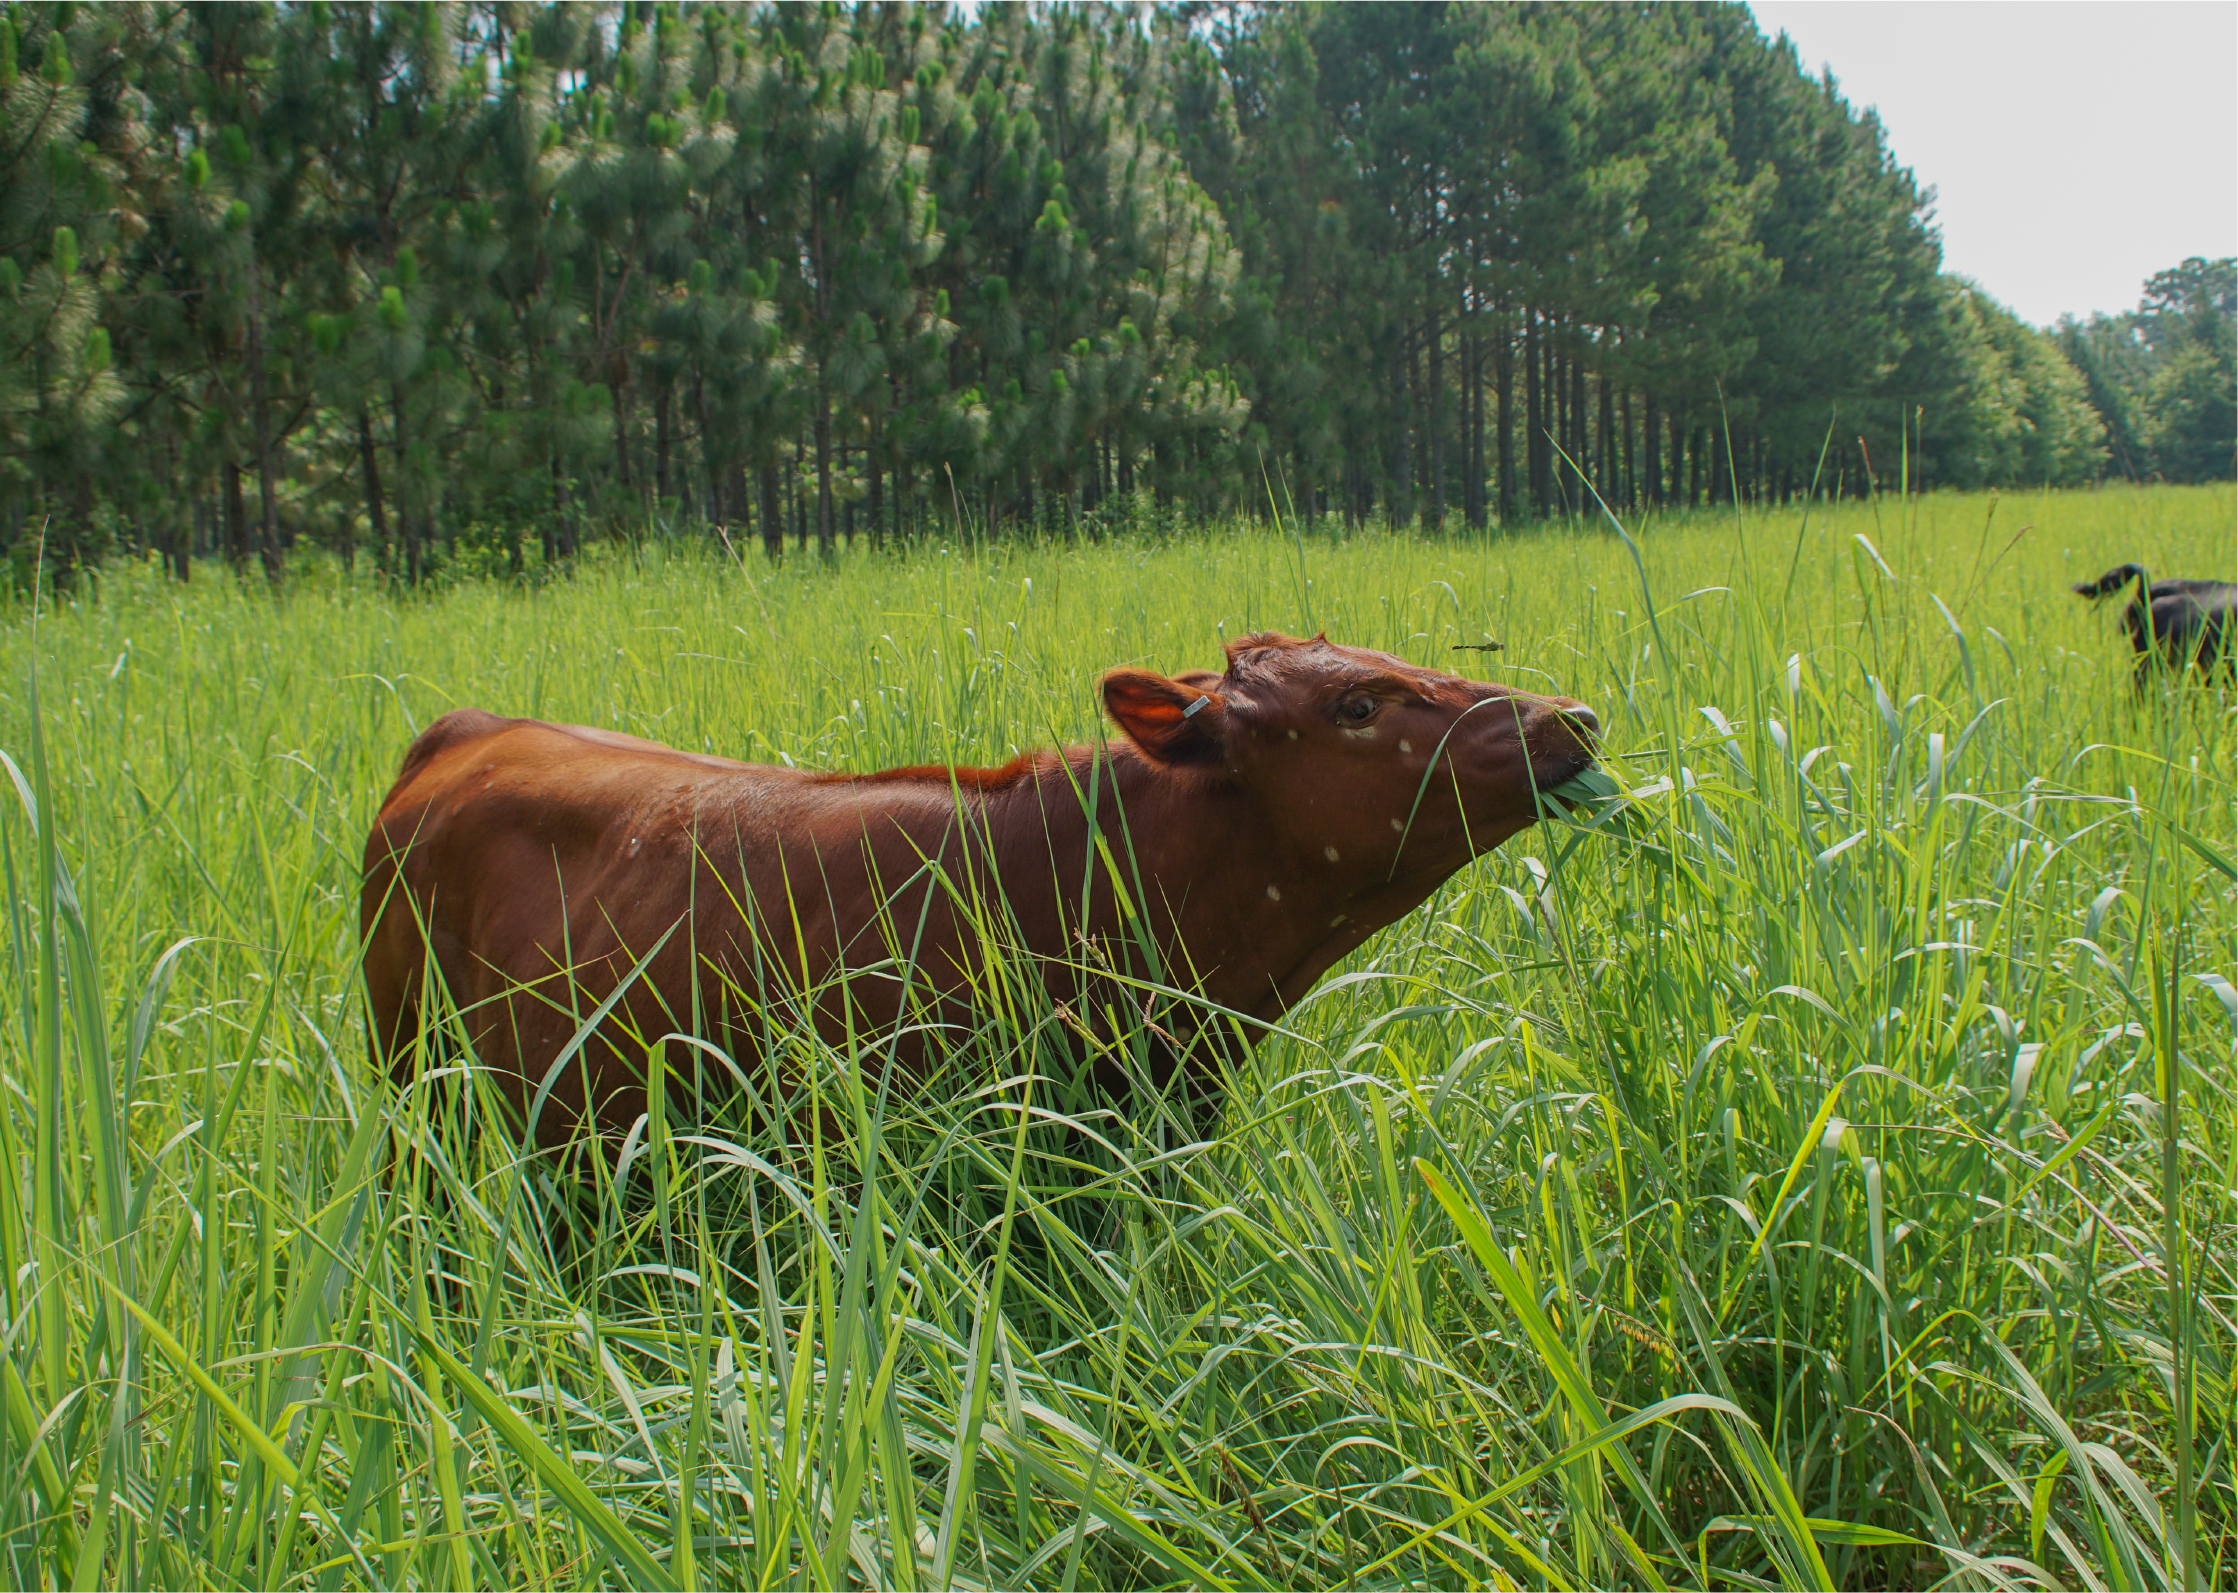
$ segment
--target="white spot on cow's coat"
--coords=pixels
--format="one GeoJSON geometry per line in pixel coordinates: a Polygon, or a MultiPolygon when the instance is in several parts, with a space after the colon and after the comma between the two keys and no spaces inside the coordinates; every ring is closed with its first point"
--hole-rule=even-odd
{"type": "Polygon", "coordinates": [[[632,837],[628,843],[627,854],[634,857],[640,849],[641,841],[640,837],[632,837]]]}
{"type": "Polygon", "coordinates": [[[1333,846],[1325,846],[1324,853],[1327,860],[1333,863],[1339,861],[1340,855],[1338,849],[1333,846]]]}
{"type": "Polygon", "coordinates": [[[1389,821],[1392,829],[1395,832],[1404,833],[1404,826],[1401,820],[1395,817],[1389,821]]]}
{"type": "Polygon", "coordinates": [[[1331,919],[1329,927],[1334,928],[1342,926],[1346,921],[1346,915],[1341,913],[1336,915],[1331,919]]]}
{"type": "Polygon", "coordinates": [[[1298,739],[1298,733],[1294,728],[1287,731],[1288,739],[1294,741],[1298,739]]]}
{"type": "Polygon", "coordinates": [[[1270,884],[1266,888],[1266,895],[1272,901],[1279,902],[1282,896],[1278,887],[1270,884]]]}
{"type": "Polygon", "coordinates": [[[1342,731],[1348,738],[1358,740],[1367,740],[1374,739],[1377,734],[1376,728],[1372,726],[1358,728],[1347,728],[1342,731]]]}
{"type": "Polygon", "coordinates": [[[1399,749],[1402,754],[1411,754],[1412,749],[1410,741],[1403,739],[1399,741],[1399,749]]]}

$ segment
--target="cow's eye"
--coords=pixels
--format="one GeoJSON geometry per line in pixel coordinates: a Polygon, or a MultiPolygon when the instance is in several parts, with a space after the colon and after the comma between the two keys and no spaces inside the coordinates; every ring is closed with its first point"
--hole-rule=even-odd
{"type": "Polygon", "coordinates": [[[1371,697],[1355,697],[1345,699],[1338,704],[1335,714],[1341,723],[1352,725],[1363,724],[1374,717],[1382,705],[1378,699],[1371,697]]]}

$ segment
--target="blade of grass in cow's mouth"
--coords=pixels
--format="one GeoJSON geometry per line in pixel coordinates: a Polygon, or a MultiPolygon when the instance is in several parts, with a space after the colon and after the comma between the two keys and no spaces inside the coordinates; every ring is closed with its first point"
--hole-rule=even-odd
{"type": "Polygon", "coordinates": [[[1639,851],[1668,857],[1668,851],[1654,840],[1655,825],[1641,801],[1669,790],[1669,781],[1657,781],[1641,788],[1627,787],[1620,778],[1597,766],[1588,766],[1561,782],[1539,790],[1540,818],[1567,827],[1575,832],[1563,850],[1563,857],[1589,834],[1616,839],[1639,851]]]}
{"type": "Polygon", "coordinates": [[[1539,804],[1543,816],[1576,822],[1593,819],[1606,808],[1625,802],[1626,795],[1614,778],[1598,766],[1589,763],[1564,781],[1539,791],[1539,804]]]}

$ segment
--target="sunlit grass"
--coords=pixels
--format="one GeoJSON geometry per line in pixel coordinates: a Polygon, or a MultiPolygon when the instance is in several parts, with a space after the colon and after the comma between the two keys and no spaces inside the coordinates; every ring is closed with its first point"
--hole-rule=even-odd
{"type": "Polygon", "coordinates": [[[1,989],[2,1557],[15,1585],[1889,1585],[2223,1586],[2232,1574],[2238,1099],[2233,1092],[2233,695],[2195,687],[2132,696],[2126,638],[2066,586],[2115,564],[2229,577],[2234,496],[2225,488],[1914,501],[1635,526],[1646,582],[1605,527],[1469,542],[1248,532],[1161,545],[961,548],[774,568],[697,549],[616,554],[536,593],[483,586],[401,601],[307,566],[282,604],[201,573],[187,593],[135,572],[0,633],[0,741],[19,779],[0,829],[9,916],[1,989]],[[1036,993],[1009,982],[938,1091],[887,1094],[854,1058],[797,1033],[783,1062],[814,1107],[656,1115],[618,1166],[526,1163],[464,1074],[395,1097],[367,1064],[354,971],[358,853],[413,731],[468,702],[802,766],[982,761],[1097,732],[1095,678],[1111,666],[1207,667],[1231,637],[1264,627],[1313,632],[1588,700],[1630,802],[1529,831],[1365,947],[1255,1052],[1211,1141],[1150,1110],[1130,1122],[1080,1095],[1036,993]]]}

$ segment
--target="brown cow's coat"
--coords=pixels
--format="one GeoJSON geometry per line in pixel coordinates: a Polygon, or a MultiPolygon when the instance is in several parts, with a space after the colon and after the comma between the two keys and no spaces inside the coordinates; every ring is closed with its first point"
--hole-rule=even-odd
{"type": "MultiPolygon", "coordinates": [[[[918,1024],[968,1021],[984,961],[980,923],[1007,914],[999,939],[1028,952],[1053,997],[1090,1016],[1140,988],[1082,970],[1169,980],[1254,1020],[1274,1020],[1363,938],[1411,910],[1466,862],[1534,821],[1535,795],[1588,765],[1592,717],[1581,705],[1417,668],[1380,653],[1265,634],[1231,645],[1226,674],[1117,671],[1104,679],[1105,704],[1127,742],[1035,752],[998,769],[903,769],[863,775],[807,773],[682,752],[621,734],[462,710],[442,717],[413,743],[368,840],[361,907],[375,1046],[406,1072],[430,961],[461,1010],[479,1059],[524,1109],[579,1024],[649,952],[646,972],[553,1086],[536,1131],[546,1144],[568,1137],[585,1111],[606,1131],[623,1130],[642,1111],[645,1044],[677,1030],[712,1036],[751,1071],[764,1013],[810,1000],[817,1026],[834,1043],[906,1025],[897,1055],[914,1070],[938,1051],[918,1024]],[[1116,868],[1142,914],[1131,934],[1113,883],[1116,868]],[[1161,967],[1140,947],[1146,925],[1161,967]]],[[[1189,1036],[1201,1090],[1218,1070],[1203,1035],[1189,1036]]]]}

